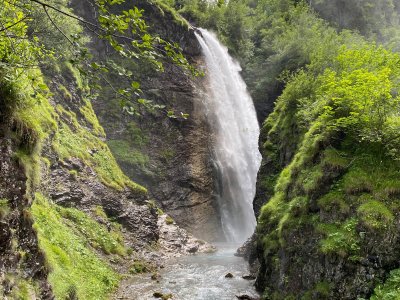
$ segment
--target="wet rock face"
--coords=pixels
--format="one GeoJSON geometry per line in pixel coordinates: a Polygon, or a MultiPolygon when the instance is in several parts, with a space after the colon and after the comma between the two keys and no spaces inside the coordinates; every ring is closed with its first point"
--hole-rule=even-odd
{"type": "Polygon", "coordinates": [[[40,290],[40,299],[53,299],[51,289],[46,280],[48,271],[45,267],[44,257],[38,246],[36,235],[32,227],[33,222],[28,211],[30,205],[26,197],[26,181],[27,179],[21,166],[19,166],[13,156],[15,149],[15,144],[11,137],[12,135],[11,131],[7,124],[0,124],[0,198],[1,202],[0,213],[0,288],[0,298],[2,299],[11,293],[18,284],[18,280],[33,280],[37,282],[40,290]],[[26,253],[23,258],[20,253],[26,253]]]}
{"type": "Polygon", "coordinates": [[[253,234],[242,246],[238,248],[236,254],[235,252],[235,256],[242,257],[247,261],[249,262],[249,267],[250,275],[247,275],[245,279],[255,279],[258,274],[260,267],[259,256],[259,252],[257,248],[257,238],[256,234],[253,234]]]}
{"type": "Polygon", "coordinates": [[[386,278],[390,271],[399,268],[398,254],[400,250],[400,224],[397,219],[395,226],[397,233],[393,234],[393,231],[389,231],[371,234],[361,247],[362,259],[353,261],[346,256],[342,257],[336,254],[324,255],[318,251],[318,241],[320,237],[311,227],[289,232],[285,239],[291,242],[290,247],[282,247],[276,256],[272,255],[264,257],[260,256],[261,265],[256,284],[257,289],[265,291],[272,291],[286,296],[296,294],[302,296],[306,292],[311,295],[311,299],[367,299],[372,295],[374,288],[386,278]],[[322,283],[327,287],[325,293],[320,291],[316,286],[322,283]],[[274,264],[278,257],[280,264],[274,264]]]}
{"type": "Polygon", "coordinates": [[[129,237],[137,240],[142,246],[158,240],[158,228],[157,223],[158,217],[155,210],[148,205],[145,196],[138,197],[129,190],[121,191],[117,191],[106,186],[99,181],[94,171],[89,167],[85,165],[77,158],[71,158],[61,162],[57,162],[53,164],[47,178],[43,182],[43,187],[46,188],[50,197],[56,204],[68,207],[74,207],[84,211],[90,212],[95,206],[101,206],[109,217],[113,218],[124,226],[129,232],[129,237]],[[79,176],[72,176],[70,171],[79,170],[79,176]]]}
{"type": "MultiPolygon", "coordinates": [[[[215,177],[211,160],[211,133],[200,104],[204,88],[201,78],[196,78],[186,73],[180,68],[168,62],[164,63],[165,72],[156,72],[140,61],[132,70],[135,75],[135,79],[141,83],[142,97],[164,106],[169,110],[174,111],[178,118],[168,118],[163,110],[149,112],[143,109],[140,116],[130,116],[122,113],[119,102],[113,99],[115,93],[105,91],[92,104],[101,124],[105,129],[109,145],[123,171],[134,181],[148,188],[150,198],[154,199],[161,208],[175,219],[178,224],[200,238],[212,241],[220,239],[222,235],[217,202],[213,194],[215,189],[215,177]],[[189,115],[188,119],[179,118],[181,112],[189,115]]],[[[144,16],[150,27],[149,31],[157,34],[167,40],[179,43],[189,61],[195,63],[201,60],[201,48],[194,34],[194,30],[180,24],[169,11],[163,11],[143,0],[124,3],[122,8],[126,9],[130,6],[135,5],[144,10],[144,16]]],[[[92,50],[101,60],[112,55],[104,44],[97,42],[91,45],[92,50]]],[[[73,1],[73,5],[77,14],[91,11],[85,1],[73,1]]]]}
{"type": "MultiPolygon", "coordinates": [[[[215,178],[211,160],[211,144],[212,138],[200,104],[200,91],[199,82],[195,82],[192,78],[185,76],[179,68],[169,65],[168,70],[157,78],[152,78],[150,82],[143,81],[144,87],[155,87],[160,92],[159,96],[152,94],[148,97],[169,107],[172,106],[178,112],[182,111],[190,115],[188,120],[171,120],[162,115],[157,117],[145,116],[142,121],[142,129],[149,137],[149,141],[145,148],[149,158],[148,168],[150,175],[141,177],[138,173],[138,169],[121,162],[122,168],[135,180],[148,187],[151,195],[167,213],[173,217],[178,224],[200,238],[212,241],[218,239],[221,235],[218,209],[216,200],[213,195],[215,178]],[[165,152],[173,154],[165,158],[165,152]]],[[[115,136],[115,132],[108,132],[105,125],[108,136],[111,140],[115,136]]]]}

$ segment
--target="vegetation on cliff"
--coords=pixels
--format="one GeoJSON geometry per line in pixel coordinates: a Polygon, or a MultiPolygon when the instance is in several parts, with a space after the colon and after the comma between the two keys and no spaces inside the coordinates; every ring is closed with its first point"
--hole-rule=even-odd
{"type": "MultiPolygon", "coordinates": [[[[39,269],[41,279],[48,280],[57,299],[106,299],[117,286],[121,277],[111,263],[120,261],[132,255],[132,249],[126,250],[121,225],[111,221],[108,216],[114,207],[105,212],[102,206],[87,205],[85,214],[77,208],[67,208],[54,203],[53,184],[56,191],[62,191],[67,182],[56,182],[51,173],[55,170],[68,176],[64,180],[74,182],[89,180],[92,188],[109,188],[121,197],[122,193],[129,195],[131,204],[148,191],[144,188],[133,182],[122,172],[104,139],[105,133],[92,108],[92,102],[99,92],[101,80],[109,72],[117,73],[129,86],[113,91],[122,102],[117,104],[122,115],[123,107],[130,113],[135,113],[139,107],[155,109],[150,103],[140,97],[140,85],[121,66],[109,61],[97,62],[86,46],[89,39],[83,33],[83,23],[109,44],[120,57],[145,61],[155,69],[162,70],[164,58],[182,67],[195,72],[185,59],[177,46],[147,32],[147,26],[139,9],[132,7],[119,13],[111,12],[111,7],[125,1],[96,1],[99,12],[96,24],[75,15],[67,5],[67,1],[0,1],[0,124],[6,130],[4,140],[10,137],[13,153],[13,160],[22,167],[26,176],[26,193],[22,204],[2,198],[0,204],[0,217],[2,221],[34,227],[33,237],[22,237],[37,242],[35,250],[44,257],[44,261],[35,260],[35,269],[39,269]],[[18,219],[20,213],[25,219],[18,219]],[[129,45],[123,41],[129,39],[129,45]]],[[[18,265],[13,268],[0,267],[1,296],[28,299],[35,296],[46,299],[52,295],[49,287],[45,294],[36,282],[40,275],[24,269],[34,254],[26,250],[13,238],[10,244],[2,245],[1,256],[15,255],[18,265]]],[[[14,185],[6,188],[13,193],[14,185]]],[[[19,235],[26,234],[23,227],[19,235]]],[[[113,205],[98,198],[108,206],[113,205]]],[[[1,190],[1,195],[5,194],[7,190],[1,190]]],[[[116,88],[110,83],[110,89],[116,88]]]]}
{"type": "MultiPolygon", "coordinates": [[[[218,1],[213,4],[203,0],[160,0],[153,3],[164,14],[172,15],[175,23],[186,30],[188,25],[177,11],[198,24],[216,30],[223,41],[244,66],[243,74],[256,103],[262,124],[261,147],[264,160],[259,177],[255,207],[258,215],[257,248],[261,264],[257,284],[265,299],[398,299],[400,286],[399,244],[400,204],[400,124],[399,109],[400,55],[396,52],[399,35],[397,1],[342,1],[240,0],[218,1]]],[[[92,213],[56,205],[49,199],[42,181],[53,165],[71,164],[70,160],[77,159],[96,174],[102,184],[114,190],[142,196],[147,190],[130,180],[120,169],[109,147],[120,161],[146,169],[149,159],[143,152],[148,141],[136,122],[126,122],[126,137],[104,142],[104,132],[91,105],[101,84],[105,82],[110,86],[103,93],[121,102],[126,112],[139,117],[145,108],[151,113],[158,108],[174,119],[174,112],[141,97],[140,76],[133,73],[143,66],[151,72],[164,69],[160,59],[163,52],[174,63],[195,72],[175,45],[148,33],[140,9],[123,10],[120,14],[110,10],[111,4],[123,5],[123,1],[96,1],[101,13],[95,25],[72,14],[63,1],[0,1],[0,121],[10,129],[14,150],[13,157],[22,167],[27,178],[25,203],[13,204],[7,199],[0,199],[0,220],[6,219],[15,210],[21,210],[25,218],[34,220],[39,245],[47,263],[44,267],[57,298],[102,299],[117,287],[120,277],[108,262],[128,256],[119,226],[107,229],[108,216],[101,207],[92,207],[101,221],[96,221],[92,213]],[[114,61],[97,61],[84,46],[89,40],[83,33],[82,23],[88,25],[114,49],[114,61]],[[126,59],[141,61],[126,68],[121,66],[126,59]],[[124,80],[109,81],[115,75],[121,75],[124,80]]],[[[38,289],[32,279],[22,273],[5,275],[19,280],[10,295],[24,299],[38,289]]],[[[27,257],[15,241],[9,248],[18,253],[20,263],[27,257]]],[[[68,171],[72,181],[81,176],[77,167],[68,171]]],[[[175,153],[163,151],[160,155],[169,160],[175,153]]],[[[114,113],[123,109],[118,105],[111,105],[114,113]]],[[[142,264],[138,262],[133,269],[140,273],[142,264]]]]}
{"type": "Polygon", "coordinates": [[[264,299],[351,299],[356,298],[397,299],[400,282],[398,274],[399,208],[399,104],[398,91],[400,56],[395,51],[399,34],[398,17],[398,1],[288,1],[261,0],[257,1],[230,1],[225,5],[209,4],[205,1],[188,1],[174,1],[178,8],[182,2],[181,12],[202,26],[213,28],[244,67],[243,73],[258,108],[260,120],[263,124],[260,144],[264,160],[259,176],[255,206],[256,214],[260,212],[257,229],[259,257],[262,263],[256,286],[264,291],[264,299]],[[263,117],[272,112],[265,121],[263,117]]]}

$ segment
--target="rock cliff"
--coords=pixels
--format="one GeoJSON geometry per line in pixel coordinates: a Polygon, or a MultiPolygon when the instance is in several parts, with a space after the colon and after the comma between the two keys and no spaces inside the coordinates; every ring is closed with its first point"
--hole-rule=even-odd
{"type": "MultiPolygon", "coordinates": [[[[175,112],[177,118],[167,118],[164,110],[153,112],[143,110],[141,116],[131,116],[121,112],[121,107],[112,90],[106,88],[92,104],[107,135],[106,141],[121,167],[130,178],[148,188],[150,197],[156,201],[162,209],[172,216],[179,225],[201,238],[213,241],[222,237],[217,203],[213,194],[215,178],[211,157],[211,148],[212,136],[200,102],[205,89],[203,79],[183,72],[180,68],[169,62],[164,63],[165,72],[157,72],[144,62],[136,62],[131,64],[126,64],[127,69],[131,70],[141,84],[142,96],[156,104],[165,106],[169,111],[175,112]],[[181,118],[181,113],[190,115],[187,119],[181,118]]],[[[152,31],[165,39],[178,43],[189,60],[198,66],[202,64],[200,46],[190,25],[166,6],[145,1],[136,1],[132,3],[143,10],[152,31]]],[[[98,52],[100,60],[113,55],[103,45],[93,44],[94,52],[98,52]]],[[[81,1],[76,11],[90,11],[81,1]]],[[[111,76],[110,81],[115,82],[111,76]]]]}
{"type": "MultiPolygon", "coordinates": [[[[167,257],[204,251],[213,251],[213,247],[189,233],[184,228],[201,237],[212,240],[219,236],[218,210],[213,199],[213,172],[209,154],[210,137],[207,123],[196,104],[202,88],[202,80],[191,77],[170,63],[165,63],[165,73],[157,73],[144,63],[134,64],[145,97],[176,111],[189,114],[190,118],[168,118],[164,112],[147,112],[135,117],[126,115],[107,89],[96,99],[88,99],[87,94],[89,87],[77,68],[68,61],[56,61],[51,64],[44,64],[41,71],[32,71],[48,94],[36,96],[24,75],[10,86],[0,72],[0,172],[0,279],[2,283],[0,293],[5,299],[15,299],[27,296],[42,299],[99,299],[113,292],[121,279],[120,274],[150,272],[157,269],[167,257]],[[13,105],[19,101],[24,102],[21,106],[13,105]],[[27,93],[22,96],[19,89],[27,93]]],[[[187,25],[177,21],[165,8],[142,1],[135,4],[144,8],[155,32],[179,42],[194,63],[200,60],[200,52],[193,31],[187,25]]],[[[88,46],[99,58],[109,53],[102,42],[94,42],[88,46]]],[[[89,9],[80,1],[73,4],[75,11],[84,14],[89,9]]]]}

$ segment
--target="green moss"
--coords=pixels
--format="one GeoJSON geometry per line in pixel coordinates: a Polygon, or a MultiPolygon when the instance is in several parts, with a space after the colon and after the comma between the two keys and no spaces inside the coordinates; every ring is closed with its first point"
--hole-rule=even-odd
{"type": "Polygon", "coordinates": [[[108,186],[121,190],[125,187],[129,187],[141,193],[145,193],[146,189],[141,186],[134,183],[122,172],[117,163],[108,146],[97,137],[92,134],[79,125],[73,113],[66,113],[62,111],[65,116],[71,119],[71,125],[70,126],[64,123],[61,123],[58,131],[54,137],[53,142],[53,148],[58,154],[60,159],[64,159],[74,157],[81,159],[86,164],[93,167],[102,182],[108,186]]]}
{"type": "Polygon", "coordinates": [[[167,225],[171,225],[174,224],[174,221],[172,217],[168,216],[166,218],[166,223],[167,225]]]}
{"type": "Polygon", "coordinates": [[[149,267],[146,263],[142,261],[136,260],[131,266],[129,270],[130,273],[133,274],[138,274],[143,273],[150,272],[150,268],[149,267]]]}
{"type": "Polygon", "coordinates": [[[394,215],[388,208],[385,204],[379,201],[373,200],[363,204],[357,209],[358,214],[362,222],[368,227],[375,229],[384,229],[391,225],[394,219],[394,215]]]}
{"type": "Polygon", "coordinates": [[[141,152],[133,148],[128,141],[124,140],[108,140],[107,143],[111,150],[113,154],[114,154],[118,161],[129,164],[133,166],[139,166],[143,168],[147,165],[149,161],[149,157],[141,152]]]}
{"type": "Polygon", "coordinates": [[[102,137],[105,137],[105,133],[103,127],[100,125],[96,115],[89,100],[85,100],[85,105],[80,108],[80,111],[85,118],[85,119],[91,126],[95,134],[102,137]]]}
{"type": "Polygon", "coordinates": [[[61,208],[49,203],[49,201],[37,192],[36,197],[31,209],[35,222],[34,226],[38,234],[39,244],[40,248],[44,251],[46,258],[51,270],[48,279],[52,286],[55,296],[59,299],[65,299],[70,291],[71,287],[76,287],[76,293],[80,299],[108,299],[108,295],[115,289],[119,281],[119,276],[111,269],[109,265],[98,256],[89,246],[93,241],[97,241],[102,238],[113,240],[107,233],[106,229],[97,224],[81,212],[70,209],[61,208]],[[64,219],[62,214],[71,218],[72,219],[64,219]],[[84,229],[90,231],[85,233],[84,229]],[[97,233],[101,235],[96,237],[97,233]]]}
{"type": "Polygon", "coordinates": [[[84,213],[76,209],[70,208],[56,207],[57,210],[61,216],[65,219],[65,223],[78,230],[89,242],[92,247],[96,249],[101,250],[106,254],[117,254],[122,256],[126,256],[126,250],[123,244],[123,238],[122,233],[114,228],[109,230],[104,226],[101,225],[97,222],[89,217],[84,213]]]}
{"type": "Polygon", "coordinates": [[[319,224],[317,229],[325,235],[325,239],[320,241],[321,251],[326,254],[336,254],[342,257],[352,256],[355,260],[360,249],[360,245],[359,236],[356,231],[356,227],[359,221],[355,218],[352,218],[342,223],[334,224],[319,224]]]}
{"type": "Polygon", "coordinates": [[[9,203],[7,199],[2,198],[1,200],[0,198],[0,220],[4,219],[9,213],[10,211],[9,203]]]}

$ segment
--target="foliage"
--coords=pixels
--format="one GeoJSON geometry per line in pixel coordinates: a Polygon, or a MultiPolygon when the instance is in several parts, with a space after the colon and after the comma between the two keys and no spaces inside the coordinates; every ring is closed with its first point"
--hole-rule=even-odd
{"type": "Polygon", "coordinates": [[[73,209],[67,209],[55,206],[48,201],[43,195],[36,193],[35,201],[31,209],[35,222],[34,227],[38,234],[40,248],[46,253],[46,258],[51,270],[50,274],[48,278],[52,285],[55,296],[60,299],[65,299],[73,286],[75,289],[79,299],[107,299],[109,293],[113,291],[117,285],[119,280],[118,276],[93,250],[90,246],[95,240],[104,246],[111,242],[118,246],[118,242],[113,237],[109,235],[106,228],[92,220],[83,213],[73,209]],[[67,216],[71,219],[65,219],[63,215],[67,216]],[[86,230],[90,231],[88,237],[86,230]]]}
{"type": "Polygon", "coordinates": [[[59,106],[57,112],[71,124],[68,126],[66,121],[61,123],[58,131],[54,137],[53,142],[53,148],[59,155],[61,160],[71,157],[75,157],[81,159],[88,165],[93,167],[102,181],[107,185],[114,188],[121,189],[125,187],[129,187],[136,191],[143,193],[147,191],[144,188],[134,183],[125,175],[122,172],[111,153],[107,145],[96,136],[89,132],[79,124],[74,113],[66,111],[66,110],[59,106]]]}
{"type": "Polygon", "coordinates": [[[335,253],[343,257],[350,255],[354,255],[358,253],[360,249],[359,242],[359,237],[356,231],[357,219],[350,219],[346,221],[337,225],[335,224],[320,224],[318,228],[321,231],[326,235],[326,238],[321,241],[321,251],[324,253],[335,253]]]}
{"type": "Polygon", "coordinates": [[[138,274],[143,273],[150,272],[150,268],[146,263],[142,261],[137,260],[135,261],[134,261],[130,268],[130,273],[133,274],[138,274]]]}
{"type": "Polygon", "coordinates": [[[114,227],[109,230],[105,227],[100,225],[94,220],[89,217],[84,213],[76,209],[70,208],[56,207],[57,212],[65,219],[64,223],[68,225],[72,228],[76,228],[80,233],[81,235],[85,237],[93,248],[101,250],[106,254],[117,254],[122,256],[126,256],[126,250],[123,244],[123,237],[118,227],[114,227]]]}
{"type": "Polygon", "coordinates": [[[90,100],[85,100],[85,105],[80,108],[80,111],[92,128],[94,133],[101,137],[105,137],[105,133],[103,127],[100,125],[96,115],[94,111],[93,110],[92,106],[89,101],[90,100]]]}
{"type": "MultiPolygon", "coordinates": [[[[141,61],[146,60],[158,70],[163,72],[163,60],[170,61],[195,75],[199,73],[190,65],[182,53],[178,44],[166,41],[159,37],[148,32],[148,27],[144,20],[143,11],[131,5],[124,9],[124,1],[97,0],[93,1],[97,11],[87,19],[76,15],[68,8],[68,2],[64,0],[57,1],[51,0],[44,2],[37,0],[16,0],[8,1],[2,0],[0,4],[3,8],[0,17],[0,30],[1,68],[6,69],[20,67],[27,69],[37,68],[38,63],[48,70],[53,68],[54,61],[67,61],[71,64],[87,79],[91,81],[94,93],[95,87],[101,90],[101,85],[110,84],[105,76],[110,70],[115,71],[119,76],[130,82],[129,87],[119,88],[114,88],[127,112],[132,114],[137,112],[137,107],[143,105],[140,95],[140,84],[132,77],[132,73],[126,72],[123,66],[108,61],[100,62],[95,59],[85,46],[89,39],[83,34],[83,25],[93,32],[96,37],[110,45],[121,58],[141,61]],[[95,22],[90,21],[95,18],[95,22]]],[[[166,4],[162,7],[172,12],[175,11],[166,4]]],[[[146,106],[152,107],[150,102],[145,102],[146,106]]],[[[39,82],[38,87],[42,87],[39,82]]]]}
{"type": "Polygon", "coordinates": [[[276,104],[274,110],[264,122],[261,135],[265,168],[260,175],[262,182],[260,194],[267,196],[258,221],[257,231],[265,262],[274,266],[273,271],[280,272],[280,254],[282,249],[290,257],[292,252],[301,251],[300,245],[312,245],[317,255],[338,256],[354,264],[367,255],[363,234],[378,236],[391,233],[395,230],[392,225],[397,217],[398,186],[394,183],[400,180],[398,171],[399,147],[398,140],[399,104],[398,99],[399,65],[399,55],[348,32],[337,33],[320,20],[304,5],[283,7],[286,2],[263,1],[276,15],[270,15],[274,29],[264,29],[263,33],[281,30],[279,37],[264,35],[273,41],[268,46],[279,46],[268,55],[267,62],[273,58],[278,60],[264,69],[269,70],[277,62],[283,63],[284,68],[293,70],[280,75],[285,87],[276,104]],[[285,60],[277,59],[284,54],[285,60]],[[297,43],[291,44],[289,37],[297,43]],[[288,65],[295,62],[293,69],[288,65]],[[295,41],[301,37],[304,41],[295,41]]]}
{"type": "Polygon", "coordinates": [[[309,3],[318,13],[322,17],[327,20],[336,27],[356,30],[362,33],[363,35],[372,37],[382,42],[393,46],[397,43],[399,36],[399,12],[400,2],[397,0],[385,0],[377,1],[363,0],[359,1],[351,0],[346,1],[332,0],[313,0],[309,3]]]}
{"type": "Polygon", "coordinates": [[[111,150],[114,155],[115,155],[116,159],[122,163],[126,163],[132,166],[139,166],[143,168],[145,167],[149,160],[148,156],[140,151],[136,150],[132,147],[128,141],[124,140],[108,140],[107,143],[111,150]]]}
{"type": "Polygon", "coordinates": [[[371,300],[393,300],[398,299],[400,291],[400,269],[396,269],[396,270],[391,271],[389,276],[385,283],[379,285],[375,288],[374,295],[371,296],[371,300]]]}

